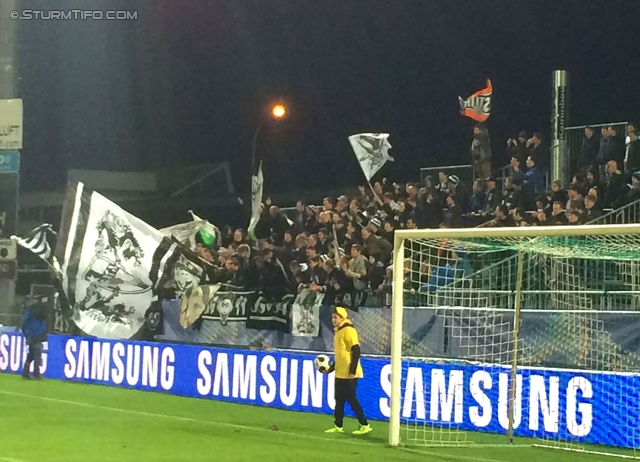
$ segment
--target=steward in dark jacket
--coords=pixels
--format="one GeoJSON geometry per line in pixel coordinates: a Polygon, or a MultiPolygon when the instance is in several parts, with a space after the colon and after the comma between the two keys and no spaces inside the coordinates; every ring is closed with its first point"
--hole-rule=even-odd
{"type": "Polygon", "coordinates": [[[42,346],[43,342],[47,341],[47,329],[45,321],[46,317],[46,308],[44,304],[48,302],[48,297],[40,297],[36,303],[26,310],[23,316],[22,331],[26,339],[28,347],[28,352],[22,374],[23,378],[30,379],[30,371],[31,363],[34,362],[34,373],[33,378],[38,379],[42,379],[40,369],[42,362],[42,346]]]}

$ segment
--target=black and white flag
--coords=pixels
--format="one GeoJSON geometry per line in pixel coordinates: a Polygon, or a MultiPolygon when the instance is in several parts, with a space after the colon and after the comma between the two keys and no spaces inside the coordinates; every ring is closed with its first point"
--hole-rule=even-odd
{"type": "Polygon", "coordinates": [[[388,155],[388,150],[392,147],[388,140],[389,134],[385,133],[363,133],[350,136],[349,140],[359,163],[368,181],[378,172],[387,161],[393,161],[394,159],[388,155]]]}
{"type": "Polygon", "coordinates": [[[252,235],[259,221],[262,210],[262,201],[264,181],[262,170],[262,162],[260,162],[258,169],[257,175],[253,175],[251,179],[251,217],[247,232],[252,235]]]}
{"type": "Polygon", "coordinates": [[[198,258],[182,246],[136,217],[128,213],[98,193],[86,189],[82,183],[73,183],[69,186],[64,206],[60,234],[56,248],[56,257],[60,263],[62,275],[62,287],[73,311],[72,319],[84,333],[102,338],[132,338],[144,325],[146,312],[158,298],[157,291],[169,281],[174,280],[182,292],[198,284],[204,270],[198,265],[181,264],[198,258]],[[175,266],[181,267],[180,271],[173,272],[175,266]]]}
{"type": "Polygon", "coordinates": [[[295,300],[292,309],[292,335],[302,337],[316,337],[319,335],[320,321],[320,311],[324,298],[324,294],[317,292],[312,292],[307,289],[303,289],[298,295],[295,300]]]}
{"type": "Polygon", "coordinates": [[[51,264],[52,260],[53,250],[55,246],[57,238],[57,234],[53,229],[52,224],[42,224],[31,231],[23,238],[15,236],[11,236],[11,239],[15,240],[20,246],[29,250],[48,263],[51,264]]]}
{"type": "Polygon", "coordinates": [[[193,251],[196,247],[196,235],[200,233],[211,238],[213,244],[219,241],[220,232],[217,227],[213,225],[207,220],[200,218],[191,211],[189,211],[193,219],[192,221],[175,225],[170,227],[164,228],[159,230],[165,237],[172,238],[184,245],[193,251]]]}

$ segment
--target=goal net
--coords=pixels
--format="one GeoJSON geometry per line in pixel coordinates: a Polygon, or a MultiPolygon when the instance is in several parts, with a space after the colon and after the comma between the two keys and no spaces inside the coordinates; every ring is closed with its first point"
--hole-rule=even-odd
{"type": "Polygon", "coordinates": [[[452,445],[507,444],[523,436],[522,442],[563,449],[635,456],[640,443],[640,239],[640,225],[452,229],[397,231],[395,239],[392,338],[390,444],[452,445]]]}

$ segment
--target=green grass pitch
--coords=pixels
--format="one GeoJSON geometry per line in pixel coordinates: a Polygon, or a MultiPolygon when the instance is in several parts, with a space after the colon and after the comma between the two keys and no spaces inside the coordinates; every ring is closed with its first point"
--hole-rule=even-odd
{"type": "MultiPolygon", "coordinates": [[[[572,453],[534,448],[530,446],[533,440],[517,439],[517,446],[462,448],[387,448],[387,423],[372,422],[374,432],[361,438],[348,435],[326,435],[322,432],[332,425],[332,417],[326,416],[162,394],[49,380],[39,381],[23,381],[19,376],[0,374],[0,462],[71,462],[116,461],[120,462],[183,461],[254,461],[259,462],[312,461],[461,461],[498,462],[515,461],[542,462],[615,460],[608,457],[572,453]]],[[[504,442],[504,436],[473,433],[473,441],[479,444],[498,444],[504,442]]],[[[346,420],[345,430],[353,431],[358,423],[354,420],[346,420]]]]}

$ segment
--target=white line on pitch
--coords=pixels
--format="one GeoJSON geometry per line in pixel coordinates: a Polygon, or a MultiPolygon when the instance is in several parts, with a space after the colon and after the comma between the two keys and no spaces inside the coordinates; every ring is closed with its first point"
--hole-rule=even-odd
{"type": "MultiPolygon", "coordinates": [[[[81,402],[59,399],[0,390],[0,394],[10,395],[42,400],[52,402],[125,413],[150,417],[155,417],[171,419],[194,423],[207,424],[224,427],[270,433],[275,435],[279,434],[301,438],[327,441],[333,443],[340,443],[371,447],[374,443],[349,439],[340,439],[282,431],[276,431],[265,428],[255,427],[225,422],[204,420],[172,415],[154,413],[97,405],[81,402]]],[[[504,462],[499,460],[457,455],[449,457],[454,460],[464,460],[484,462],[504,462]]],[[[440,452],[425,451],[421,449],[403,448],[401,450],[409,452],[437,456],[443,458],[448,456],[440,452]]],[[[531,447],[530,445],[505,445],[504,448],[516,448],[531,447]]],[[[16,460],[12,461],[8,458],[7,462],[25,462],[16,460]]],[[[483,445],[469,445],[472,447],[480,447],[483,445]]]]}

